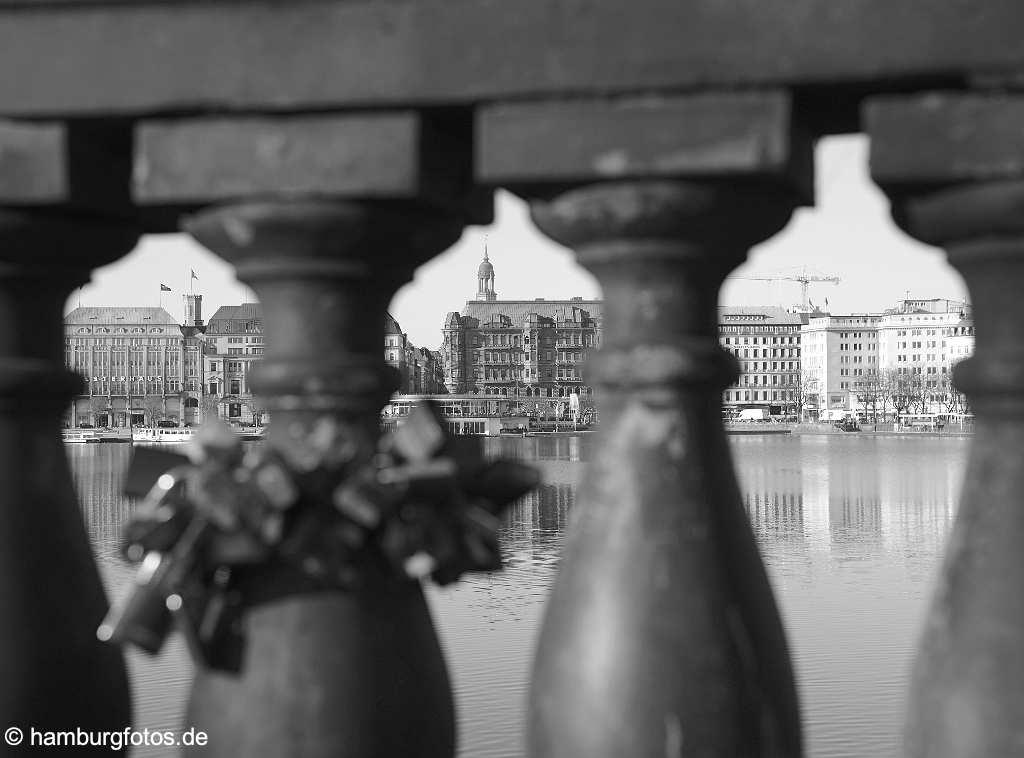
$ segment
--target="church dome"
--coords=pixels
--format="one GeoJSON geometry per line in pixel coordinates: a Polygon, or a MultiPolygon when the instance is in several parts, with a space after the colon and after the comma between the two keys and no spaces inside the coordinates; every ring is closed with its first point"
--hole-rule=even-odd
{"type": "Polygon", "coordinates": [[[492,265],[489,261],[486,255],[484,259],[481,263],[478,268],[478,276],[489,276],[493,274],[494,270],[492,265]]]}

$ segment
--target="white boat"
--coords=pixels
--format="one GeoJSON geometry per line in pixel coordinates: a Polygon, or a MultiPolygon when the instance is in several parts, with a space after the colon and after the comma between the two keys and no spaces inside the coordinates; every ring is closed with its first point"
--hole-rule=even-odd
{"type": "Polygon", "coordinates": [[[194,432],[193,428],[159,427],[137,427],[132,430],[132,444],[179,444],[193,440],[194,432]]]}
{"type": "Polygon", "coordinates": [[[91,429],[65,429],[61,431],[64,443],[93,443],[100,441],[95,431],[91,429]]]}
{"type": "Polygon", "coordinates": [[[130,428],[121,427],[105,428],[102,427],[95,430],[96,437],[98,442],[131,442],[132,438],[132,432],[130,428]]]}

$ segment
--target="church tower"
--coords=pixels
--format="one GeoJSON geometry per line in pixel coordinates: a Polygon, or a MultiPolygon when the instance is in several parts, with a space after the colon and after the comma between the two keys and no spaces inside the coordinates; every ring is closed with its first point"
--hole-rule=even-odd
{"type": "Polygon", "coordinates": [[[494,287],[495,281],[495,276],[493,266],[489,261],[486,243],[485,241],[484,258],[478,269],[478,289],[475,299],[479,301],[495,301],[497,297],[494,287]]]}

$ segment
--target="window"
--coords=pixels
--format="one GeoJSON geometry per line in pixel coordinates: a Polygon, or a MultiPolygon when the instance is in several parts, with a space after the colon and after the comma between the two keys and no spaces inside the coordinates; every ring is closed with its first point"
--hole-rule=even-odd
{"type": "Polygon", "coordinates": [[[230,394],[236,395],[241,393],[240,386],[240,380],[231,380],[230,385],[230,394]]]}

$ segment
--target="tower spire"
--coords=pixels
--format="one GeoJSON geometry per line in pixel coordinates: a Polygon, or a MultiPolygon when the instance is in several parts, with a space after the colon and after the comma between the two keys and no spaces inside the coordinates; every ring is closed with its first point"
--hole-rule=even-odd
{"type": "Polygon", "coordinates": [[[495,277],[493,265],[489,262],[487,239],[485,234],[484,249],[484,258],[478,268],[478,290],[476,294],[476,300],[491,301],[496,300],[496,294],[494,290],[495,277]]]}

